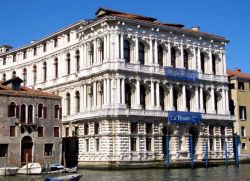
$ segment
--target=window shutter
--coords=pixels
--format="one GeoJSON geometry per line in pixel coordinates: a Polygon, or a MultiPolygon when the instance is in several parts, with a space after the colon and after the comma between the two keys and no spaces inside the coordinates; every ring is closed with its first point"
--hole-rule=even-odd
{"type": "Polygon", "coordinates": [[[17,105],[16,108],[16,118],[19,118],[19,105],[17,105]]]}
{"type": "Polygon", "coordinates": [[[44,118],[45,120],[47,117],[47,107],[44,106],[43,110],[44,118]]]}

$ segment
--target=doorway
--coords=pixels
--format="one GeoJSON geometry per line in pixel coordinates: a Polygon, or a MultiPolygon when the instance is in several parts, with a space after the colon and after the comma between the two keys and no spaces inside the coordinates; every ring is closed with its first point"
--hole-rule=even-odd
{"type": "Polygon", "coordinates": [[[28,155],[28,162],[32,162],[32,154],[33,142],[31,137],[30,136],[26,136],[22,138],[21,145],[21,163],[24,164],[26,163],[26,155],[28,155]]]}

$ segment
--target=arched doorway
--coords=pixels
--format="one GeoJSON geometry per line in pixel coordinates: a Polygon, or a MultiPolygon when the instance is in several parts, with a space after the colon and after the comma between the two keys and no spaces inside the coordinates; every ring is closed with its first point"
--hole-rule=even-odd
{"type": "Polygon", "coordinates": [[[31,137],[30,136],[26,136],[22,138],[21,145],[21,162],[24,163],[26,162],[26,155],[28,155],[28,162],[32,162],[32,154],[33,142],[31,137]]]}
{"type": "Polygon", "coordinates": [[[189,131],[189,135],[192,135],[192,142],[193,154],[195,154],[196,147],[198,140],[199,132],[198,128],[194,127],[191,127],[189,131]]]}

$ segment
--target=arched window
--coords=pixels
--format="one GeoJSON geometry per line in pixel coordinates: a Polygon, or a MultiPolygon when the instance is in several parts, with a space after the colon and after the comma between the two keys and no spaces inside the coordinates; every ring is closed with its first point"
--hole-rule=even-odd
{"type": "Polygon", "coordinates": [[[38,107],[38,118],[42,118],[43,116],[43,104],[39,104],[38,107]]]}
{"type": "Polygon", "coordinates": [[[2,80],[5,81],[6,81],[6,74],[4,73],[2,77],[2,80]]]}
{"type": "Polygon", "coordinates": [[[130,44],[128,40],[124,40],[124,58],[126,63],[130,63],[130,44]]]}
{"type": "Polygon", "coordinates": [[[144,85],[140,85],[140,104],[143,110],[144,108],[145,110],[146,104],[146,90],[144,85]]]}
{"type": "Polygon", "coordinates": [[[70,94],[68,92],[66,95],[67,111],[67,115],[70,115],[71,110],[70,109],[71,102],[70,98],[70,94]]]}
{"type": "Polygon", "coordinates": [[[131,89],[130,84],[126,83],[125,86],[125,104],[126,104],[128,109],[132,108],[131,107],[131,89]]]}
{"type": "Polygon", "coordinates": [[[189,55],[187,50],[184,50],[183,55],[184,53],[183,57],[184,55],[184,68],[187,69],[189,68],[189,55]]]}
{"type": "Polygon", "coordinates": [[[35,85],[37,81],[37,68],[35,64],[33,67],[33,84],[35,85]]]}
{"type": "Polygon", "coordinates": [[[56,115],[54,115],[56,119],[59,119],[60,115],[60,109],[59,105],[55,105],[54,110],[54,114],[56,115]]]}
{"type": "Polygon", "coordinates": [[[55,58],[54,63],[54,68],[55,78],[58,78],[58,58],[55,58]]]}
{"type": "Polygon", "coordinates": [[[217,74],[216,69],[216,59],[217,59],[216,55],[212,54],[212,68],[213,74],[217,74]]]}
{"type": "Polygon", "coordinates": [[[24,105],[21,105],[21,121],[20,119],[21,123],[25,123],[26,121],[26,105],[22,104],[24,105]]]}
{"type": "Polygon", "coordinates": [[[47,81],[47,63],[45,61],[43,64],[43,81],[47,81]]]}
{"type": "Polygon", "coordinates": [[[186,89],[186,105],[187,111],[190,111],[191,105],[190,103],[191,99],[191,95],[190,91],[187,91],[186,89]]]}
{"type": "Polygon", "coordinates": [[[174,110],[178,110],[178,90],[175,88],[173,88],[173,107],[176,109],[174,110]]]}
{"type": "Polygon", "coordinates": [[[172,67],[176,67],[176,50],[173,46],[171,49],[171,65],[172,67]]]}
{"type": "Polygon", "coordinates": [[[12,74],[12,78],[16,77],[16,71],[13,71],[12,74]]]}
{"type": "Polygon", "coordinates": [[[201,63],[201,69],[202,73],[205,73],[205,56],[203,52],[202,51],[200,55],[201,61],[200,59],[201,63]]]}
{"type": "Polygon", "coordinates": [[[203,93],[203,108],[205,112],[206,114],[207,112],[207,94],[204,90],[203,93]]]}
{"type": "Polygon", "coordinates": [[[16,117],[16,103],[12,102],[9,104],[8,116],[11,117],[16,117]]]}
{"type": "Polygon", "coordinates": [[[76,62],[76,70],[77,72],[80,71],[80,53],[78,49],[75,53],[76,55],[75,54],[76,62]]]}
{"type": "Polygon", "coordinates": [[[161,85],[159,88],[160,96],[160,105],[162,110],[164,110],[165,105],[164,104],[164,89],[161,85]]]}
{"type": "Polygon", "coordinates": [[[160,67],[164,66],[163,65],[163,50],[162,46],[158,46],[158,62],[160,67]]]}
{"type": "Polygon", "coordinates": [[[216,113],[218,113],[218,108],[219,96],[217,92],[214,93],[214,97],[215,101],[214,99],[215,109],[216,113]]]}
{"type": "Polygon", "coordinates": [[[138,51],[139,55],[139,63],[142,65],[144,65],[145,61],[145,57],[144,54],[145,48],[143,43],[141,41],[139,44],[139,53],[138,51]]]}
{"type": "Polygon", "coordinates": [[[75,102],[76,106],[75,104],[76,108],[76,110],[75,108],[76,112],[80,112],[80,95],[78,91],[75,93],[75,102]]]}
{"type": "Polygon", "coordinates": [[[25,87],[27,83],[27,69],[25,67],[23,70],[23,83],[25,87]]]}
{"type": "Polygon", "coordinates": [[[29,124],[33,123],[33,105],[29,105],[28,108],[28,122],[29,124]]]}
{"type": "Polygon", "coordinates": [[[67,62],[67,73],[69,76],[70,72],[70,63],[71,65],[70,60],[70,53],[68,53],[67,56],[66,60],[67,62]]]}

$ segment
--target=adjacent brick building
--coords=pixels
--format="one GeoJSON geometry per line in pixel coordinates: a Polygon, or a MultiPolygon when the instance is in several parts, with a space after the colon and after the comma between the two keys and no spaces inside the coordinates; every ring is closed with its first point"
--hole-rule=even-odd
{"type": "Polygon", "coordinates": [[[19,166],[26,162],[26,156],[28,153],[28,161],[31,162],[47,163],[54,162],[61,162],[61,146],[62,142],[61,133],[61,98],[52,94],[20,86],[23,81],[19,77],[15,77],[5,82],[0,82],[0,167],[4,165],[6,154],[8,157],[8,165],[15,165],[19,166]]]}

